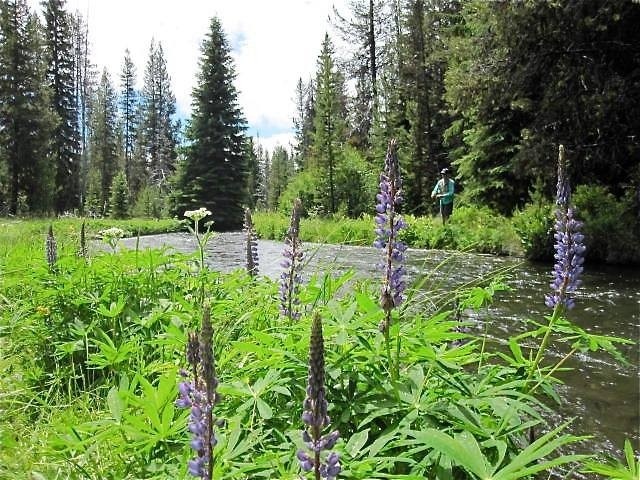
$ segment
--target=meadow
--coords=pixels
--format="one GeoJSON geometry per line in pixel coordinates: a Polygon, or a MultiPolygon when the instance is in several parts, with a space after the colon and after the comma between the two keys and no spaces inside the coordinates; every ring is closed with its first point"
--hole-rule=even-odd
{"type": "MultiPolygon", "coordinates": [[[[177,405],[182,370],[189,367],[184,354],[192,332],[200,331],[204,312],[209,312],[219,400],[214,406],[216,444],[212,451],[212,478],[301,478],[298,451],[304,451],[302,416],[309,372],[310,328],[320,318],[324,335],[325,389],[331,430],[340,432],[334,448],[342,468],[337,478],[353,479],[484,478],[504,479],[529,478],[541,472],[600,471],[614,478],[635,478],[637,463],[628,444],[626,465],[586,454],[565,453],[564,447],[582,440],[571,433],[570,425],[552,426],[546,422],[563,362],[545,362],[548,341],[570,343],[572,353],[583,349],[604,349],[616,355],[616,344],[624,340],[587,333],[571,324],[557,309],[547,318],[533,321],[530,332],[508,340],[508,353],[492,351],[483,338],[464,334],[459,313],[482,308],[505,286],[491,275],[466,291],[455,292],[437,305],[420,303],[408,287],[402,307],[392,309],[388,336],[378,328],[388,312],[379,304],[380,286],[377,280],[356,281],[351,273],[338,277],[316,273],[296,290],[300,318],[283,313],[279,283],[249,272],[244,264],[228,275],[207,269],[198,251],[189,257],[164,251],[131,249],[95,247],[107,224],[86,224],[87,253],[81,255],[81,220],[54,220],[55,258],[46,255],[48,221],[3,222],[1,228],[0,364],[4,373],[0,382],[0,478],[189,479],[191,413],[177,405]]],[[[129,231],[153,231],[153,222],[131,221],[129,231]]],[[[191,228],[201,245],[216,238],[191,228]]],[[[175,221],[159,228],[175,229],[175,221]]]]}

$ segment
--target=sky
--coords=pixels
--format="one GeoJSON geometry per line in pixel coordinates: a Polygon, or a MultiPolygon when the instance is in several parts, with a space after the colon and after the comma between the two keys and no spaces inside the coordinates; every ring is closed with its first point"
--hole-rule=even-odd
{"type": "MultiPolygon", "coordinates": [[[[316,63],[325,33],[333,31],[327,19],[334,5],[344,14],[346,0],[66,0],[66,10],[70,12],[79,11],[88,22],[91,59],[100,72],[106,67],[117,87],[125,51],[128,47],[136,68],[138,87],[141,87],[150,45],[152,39],[162,44],[179,115],[186,118],[190,115],[191,93],[196,81],[201,44],[209,29],[210,20],[214,15],[219,18],[232,51],[237,76],[235,86],[239,93],[238,99],[248,123],[250,135],[258,136],[263,147],[270,151],[277,143],[287,147],[293,138],[294,97],[297,82],[300,77],[305,81],[315,75],[316,63]]],[[[40,0],[28,0],[33,9],[40,11],[40,0]]]]}

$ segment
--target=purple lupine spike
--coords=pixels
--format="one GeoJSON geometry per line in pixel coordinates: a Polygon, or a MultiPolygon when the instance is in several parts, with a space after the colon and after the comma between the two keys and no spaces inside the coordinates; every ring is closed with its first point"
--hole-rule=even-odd
{"type": "Polygon", "coordinates": [[[384,171],[380,174],[380,191],[377,195],[375,225],[376,238],[373,245],[383,251],[384,259],[382,266],[384,275],[381,289],[380,304],[385,312],[385,318],[380,325],[381,331],[388,332],[391,316],[391,310],[401,304],[403,300],[403,295],[406,285],[403,279],[405,272],[403,265],[407,248],[406,244],[398,239],[399,231],[406,227],[406,223],[398,213],[398,208],[402,201],[402,184],[397,153],[397,141],[393,138],[389,143],[385,161],[384,171]]]}
{"type": "Polygon", "coordinates": [[[555,253],[554,257],[556,261],[552,273],[551,294],[545,295],[545,304],[552,309],[559,305],[570,310],[576,304],[573,295],[581,283],[580,276],[583,271],[584,255],[586,248],[584,244],[584,237],[581,231],[582,223],[574,218],[575,212],[570,206],[571,192],[564,146],[560,144],[558,162],[558,176],[556,202],[555,243],[554,247],[555,253]]]}
{"type": "Polygon", "coordinates": [[[50,271],[54,268],[55,264],[57,261],[57,243],[54,236],[52,225],[49,225],[48,233],[46,239],[45,244],[46,258],[50,271]]]}
{"type": "Polygon", "coordinates": [[[245,211],[244,228],[246,236],[246,268],[248,273],[254,278],[258,273],[258,269],[259,263],[257,245],[257,237],[253,223],[250,209],[246,207],[245,211]]]}
{"type": "Polygon", "coordinates": [[[314,471],[316,479],[323,478],[329,480],[334,480],[341,470],[338,453],[330,452],[339,438],[339,432],[336,430],[322,436],[322,431],[329,425],[330,419],[327,413],[328,405],[325,394],[324,380],[325,376],[324,353],[324,346],[321,317],[316,313],[313,318],[311,332],[309,351],[309,361],[307,393],[303,406],[302,420],[308,426],[303,430],[302,438],[310,454],[302,450],[297,451],[297,456],[301,469],[306,472],[314,471]],[[321,458],[323,450],[329,453],[323,462],[321,458]]]}
{"type": "Polygon", "coordinates": [[[187,345],[187,360],[191,367],[192,378],[188,379],[189,373],[182,371],[181,375],[186,379],[178,385],[179,395],[175,405],[181,408],[190,408],[188,428],[192,435],[190,442],[191,448],[196,452],[196,456],[188,462],[188,470],[191,475],[207,480],[211,480],[213,471],[212,454],[213,449],[217,443],[213,426],[221,424],[219,420],[213,414],[213,408],[219,400],[219,396],[216,391],[218,384],[215,369],[215,361],[213,353],[213,330],[210,317],[210,307],[205,306],[202,322],[200,336],[193,332],[189,334],[187,345]]]}
{"type": "Polygon", "coordinates": [[[283,251],[284,260],[280,263],[284,270],[281,274],[280,294],[281,308],[281,314],[292,320],[298,320],[301,315],[298,295],[302,281],[301,272],[303,254],[301,242],[299,238],[300,219],[302,207],[301,201],[298,197],[294,202],[289,229],[285,239],[285,247],[283,251]]]}

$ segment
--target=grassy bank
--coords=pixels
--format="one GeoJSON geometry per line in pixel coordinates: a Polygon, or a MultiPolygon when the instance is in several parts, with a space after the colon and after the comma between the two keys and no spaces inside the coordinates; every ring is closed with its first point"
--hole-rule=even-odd
{"type": "MultiPolygon", "coordinates": [[[[522,243],[510,220],[483,208],[460,207],[454,211],[449,223],[444,226],[438,217],[416,217],[408,215],[403,216],[408,225],[400,234],[402,240],[414,248],[458,250],[501,255],[523,255],[522,243]]],[[[301,240],[311,242],[371,246],[375,238],[373,216],[364,216],[358,219],[340,218],[329,219],[321,218],[302,218],[301,223],[301,240]]],[[[254,216],[254,222],[259,236],[266,239],[283,240],[289,225],[289,218],[283,214],[258,212],[254,216]]]]}

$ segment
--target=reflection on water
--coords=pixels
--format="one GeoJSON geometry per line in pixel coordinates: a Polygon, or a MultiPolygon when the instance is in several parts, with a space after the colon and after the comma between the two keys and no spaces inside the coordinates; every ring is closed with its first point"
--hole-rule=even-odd
{"type": "MultiPolygon", "coordinates": [[[[577,434],[589,434],[595,437],[588,442],[590,451],[619,453],[626,437],[632,439],[637,450],[640,444],[640,379],[638,349],[637,344],[621,346],[621,350],[629,360],[629,365],[621,365],[608,356],[591,352],[576,354],[569,365],[575,370],[564,375],[565,385],[560,387],[561,405],[557,407],[558,421],[576,417],[572,430],[577,434]]],[[[549,289],[551,266],[531,263],[508,257],[410,249],[407,254],[409,280],[424,279],[424,290],[431,292],[446,292],[498,271],[504,271],[512,291],[499,293],[490,307],[473,315],[479,334],[487,328],[491,340],[499,343],[510,335],[524,331],[526,319],[541,321],[551,312],[544,304],[544,295],[549,289]]],[[[586,265],[582,286],[578,292],[576,306],[569,314],[570,319],[585,330],[627,338],[637,342],[640,338],[640,274],[637,269],[607,267],[586,265]]],[[[337,273],[352,269],[360,276],[374,278],[379,275],[376,267],[380,260],[380,252],[369,247],[306,244],[307,272],[331,270],[337,273]]],[[[217,234],[207,249],[207,261],[212,268],[226,271],[244,267],[243,235],[239,233],[217,234]]],[[[275,278],[280,277],[282,244],[278,242],[259,240],[260,274],[275,278]]],[[[194,252],[196,244],[187,233],[141,237],[140,248],[168,245],[182,252],[194,252]]],[[[559,358],[566,352],[551,345],[550,355],[559,358]]],[[[135,242],[129,238],[127,245],[131,247],[135,242]]]]}

